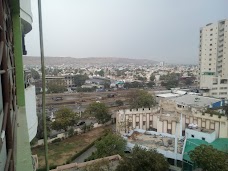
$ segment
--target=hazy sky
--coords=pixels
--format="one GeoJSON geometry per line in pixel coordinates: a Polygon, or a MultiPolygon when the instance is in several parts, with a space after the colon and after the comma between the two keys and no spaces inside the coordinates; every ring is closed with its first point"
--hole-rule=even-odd
{"type": "MultiPolygon", "coordinates": [[[[43,20],[45,56],[59,56],[82,57],[119,57],[153,59],[159,61],[164,61],[172,63],[180,63],[197,64],[198,60],[199,29],[208,23],[223,19],[228,19],[228,0],[42,0],[43,20]]],[[[37,0],[32,0],[33,24],[33,29],[30,33],[26,35],[26,47],[29,55],[36,56],[40,55],[39,50],[39,44],[37,4],[37,0]]]]}

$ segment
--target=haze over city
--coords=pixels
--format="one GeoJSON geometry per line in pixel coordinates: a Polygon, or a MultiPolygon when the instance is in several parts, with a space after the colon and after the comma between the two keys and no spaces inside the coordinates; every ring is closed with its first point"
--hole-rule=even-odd
{"type": "MultiPolygon", "coordinates": [[[[154,1],[146,0],[142,1],[136,0],[117,0],[113,1],[97,0],[85,0],[81,1],[75,0],[49,0],[43,2],[43,19],[45,56],[62,57],[66,56],[79,58],[86,57],[116,57],[149,59],[171,63],[194,64],[198,63],[199,29],[209,23],[228,18],[228,13],[226,8],[228,5],[228,1],[224,0],[218,1],[211,1],[205,0],[199,1],[195,0],[186,2],[178,0],[172,1],[165,0],[163,1],[154,1]]],[[[30,33],[26,35],[26,46],[29,56],[39,56],[38,15],[36,1],[32,1],[33,25],[33,29],[30,33]]]]}

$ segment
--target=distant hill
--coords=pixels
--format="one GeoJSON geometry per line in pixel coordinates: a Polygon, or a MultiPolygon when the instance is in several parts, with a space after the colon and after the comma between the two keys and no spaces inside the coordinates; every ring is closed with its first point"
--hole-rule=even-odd
{"type": "MultiPolygon", "coordinates": [[[[154,64],[159,63],[153,60],[145,59],[134,59],[124,58],[106,57],[97,57],[81,58],[63,57],[45,57],[45,64],[50,66],[59,65],[63,65],[74,66],[83,66],[102,65],[122,65],[131,64],[136,65],[154,64]]],[[[40,65],[40,58],[38,57],[25,56],[23,57],[24,65],[40,65]]]]}

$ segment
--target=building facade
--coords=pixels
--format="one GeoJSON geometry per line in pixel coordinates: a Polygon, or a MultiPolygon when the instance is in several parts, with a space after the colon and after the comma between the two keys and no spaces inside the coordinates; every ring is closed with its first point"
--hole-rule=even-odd
{"type": "Polygon", "coordinates": [[[25,43],[24,38],[27,33],[31,31],[32,27],[32,18],[30,0],[0,0],[0,61],[1,65],[0,74],[0,127],[1,136],[0,143],[0,170],[11,171],[29,171],[34,170],[32,162],[30,142],[34,137],[36,135],[37,127],[36,105],[35,88],[25,83],[24,79],[23,62],[22,55],[26,53],[25,43]],[[26,108],[30,105],[35,108],[32,109],[26,108]]]}
{"type": "Polygon", "coordinates": [[[200,89],[204,90],[204,95],[211,96],[219,98],[228,98],[228,20],[222,20],[215,23],[210,23],[200,29],[200,34],[199,57],[199,83],[200,89]]]}
{"type": "MultiPolygon", "coordinates": [[[[135,109],[119,110],[116,114],[116,128],[117,132],[123,133],[127,133],[135,129],[151,130],[162,133],[166,133],[179,136],[178,137],[186,136],[185,130],[188,129],[191,124],[197,125],[198,130],[197,131],[202,133],[209,132],[214,132],[215,138],[228,138],[228,123],[227,116],[212,114],[204,112],[205,107],[194,106],[193,103],[191,107],[189,104],[185,103],[183,97],[186,96],[189,102],[188,94],[183,96],[172,99],[165,99],[160,101],[160,106],[156,108],[143,108],[135,109]],[[180,98],[183,102],[177,102],[180,98]]],[[[197,104],[204,103],[202,99],[208,100],[207,104],[211,104],[213,99],[211,100],[201,96],[201,101],[196,101],[197,104]]],[[[218,106],[224,102],[215,100],[215,102],[208,107],[218,106]]]]}

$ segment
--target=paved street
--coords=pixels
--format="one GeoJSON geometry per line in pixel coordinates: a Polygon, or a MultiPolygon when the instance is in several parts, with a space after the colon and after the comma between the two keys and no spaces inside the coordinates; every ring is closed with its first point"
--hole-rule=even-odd
{"type": "Polygon", "coordinates": [[[93,146],[90,148],[77,158],[71,163],[75,163],[73,162],[79,163],[84,162],[85,159],[92,155],[93,154],[91,153],[96,151],[96,147],[94,146],[93,146]]]}

